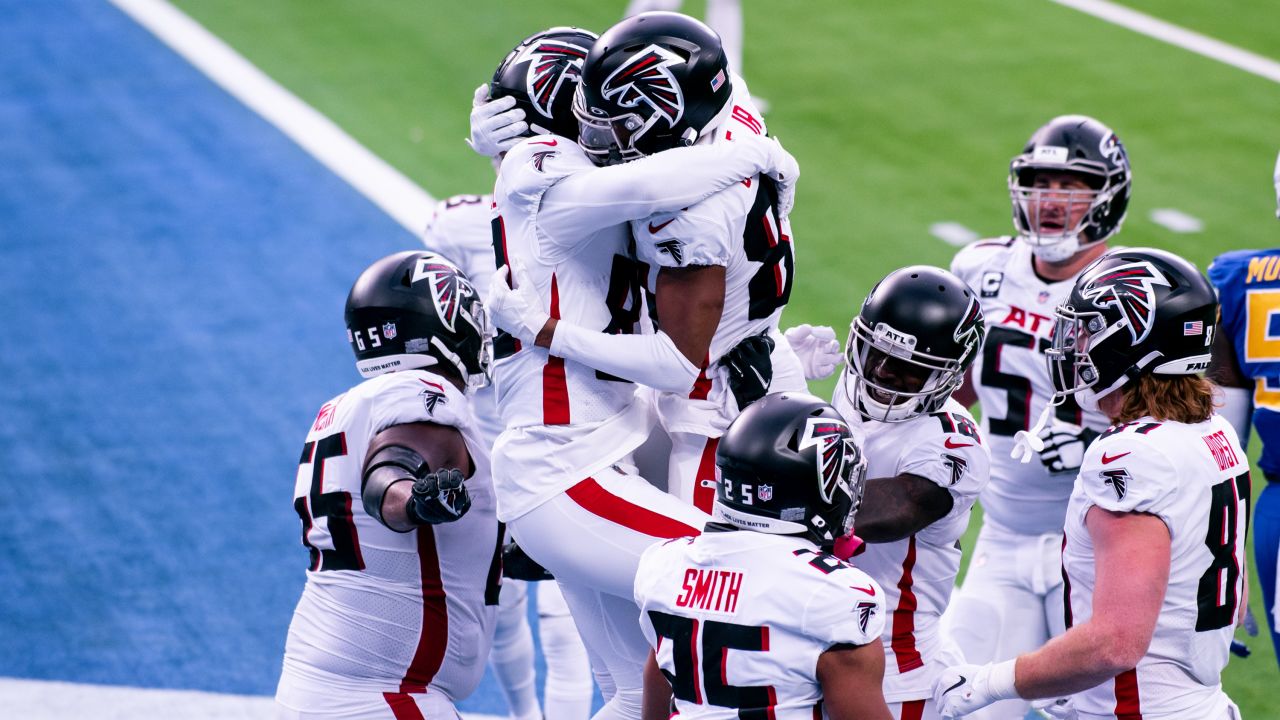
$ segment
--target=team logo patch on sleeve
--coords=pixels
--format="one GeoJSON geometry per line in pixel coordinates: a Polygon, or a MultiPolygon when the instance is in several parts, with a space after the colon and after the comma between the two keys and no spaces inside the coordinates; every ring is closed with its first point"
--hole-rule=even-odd
{"type": "Polygon", "coordinates": [[[670,239],[656,243],[655,247],[662,253],[670,255],[676,264],[683,265],[683,257],[682,242],[678,239],[670,239]]]}
{"type": "Polygon", "coordinates": [[[1132,478],[1125,468],[1118,468],[1118,469],[1102,471],[1100,475],[1104,478],[1104,484],[1112,486],[1117,495],[1117,500],[1122,500],[1125,496],[1127,492],[1127,487],[1132,478]]]}
{"type": "Polygon", "coordinates": [[[644,50],[635,54],[605,80],[602,90],[604,98],[612,101],[622,107],[637,107],[643,102],[666,119],[669,125],[673,127],[680,121],[685,106],[681,89],[669,68],[686,62],[683,58],[671,51],[656,45],[651,45],[644,50]]]}
{"type": "Polygon", "coordinates": [[[944,453],[943,458],[944,465],[950,470],[951,476],[951,480],[949,486],[956,486],[962,478],[967,468],[967,461],[958,456],[944,453]]]}
{"type": "Polygon", "coordinates": [[[1086,281],[1080,294],[1099,308],[1118,308],[1124,317],[1121,323],[1128,329],[1135,345],[1146,339],[1154,325],[1155,311],[1155,301],[1154,286],[1159,285],[1169,287],[1169,281],[1147,261],[1140,261],[1105,270],[1086,281]]]}
{"type": "Polygon", "coordinates": [[[858,613],[858,620],[859,626],[862,632],[866,634],[871,617],[875,613],[876,603],[863,601],[858,603],[856,610],[858,613]]]}
{"type": "Polygon", "coordinates": [[[424,380],[420,380],[427,387],[420,392],[420,396],[424,402],[424,407],[429,414],[433,415],[437,407],[442,404],[447,404],[447,398],[443,388],[440,384],[424,380]]]}

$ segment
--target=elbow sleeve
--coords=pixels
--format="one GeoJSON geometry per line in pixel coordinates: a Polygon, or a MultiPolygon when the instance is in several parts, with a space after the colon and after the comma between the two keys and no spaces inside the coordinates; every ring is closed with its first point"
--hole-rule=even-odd
{"type": "Polygon", "coordinates": [[[561,321],[557,325],[549,351],[553,355],[571,360],[613,375],[666,392],[685,393],[690,391],[699,374],[699,368],[690,363],[665,333],[660,332],[650,335],[611,335],[586,329],[561,321]]]}

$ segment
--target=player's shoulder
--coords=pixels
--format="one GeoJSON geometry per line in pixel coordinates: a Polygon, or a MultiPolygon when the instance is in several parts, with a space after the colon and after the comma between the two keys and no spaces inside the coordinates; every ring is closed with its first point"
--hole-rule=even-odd
{"type": "Polygon", "coordinates": [[[358,401],[368,406],[375,432],[393,425],[414,422],[430,422],[460,429],[469,423],[470,407],[468,398],[448,380],[430,371],[418,369],[387,373],[367,380],[352,391],[358,401]]]}
{"type": "Polygon", "coordinates": [[[1179,481],[1178,467],[1174,459],[1179,456],[1190,438],[1183,423],[1160,422],[1151,418],[1142,418],[1135,421],[1115,425],[1107,429],[1086,450],[1077,480],[1092,502],[1105,508],[1120,511],[1150,511],[1164,498],[1176,492],[1179,481]]]}
{"type": "Polygon", "coordinates": [[[986,269],[1003,269],[1004,264],[1018,251],[1018,240],[1014,235],[977,240],[961,248],[952,259],[950,271],[967,280],[973,275],[986,269]]]}
{"type": "Polygon", "coordinates": [[[459,228],[470,228],[477,225],[487,224],[491,211],[493,200],[492,195],[460,194],[438,201],[434,207],[425,229],[426,235],[449,235],[459,228]]]}
{"type": "Polygon", "coordinates": [[[1206,274],[1213,285],[1222,293],[1235,289],[1252,282],[1269,282],[1273,284],[1280,280],[1280,248],[1257,250],[1240,250],[1224,253],[1214,258],[1210,265],[1206,274]]]}
{"type": "Polygon", "coordinates": [[[880,584],[864,571],[827,553],[815,550],[795,550],[784,581],[792,596],[806,599],[801,623],[806,634],[831,643],[866,644],[877,640],[883,631],[886,620],[885,594],[880,584]]]}
{"type": "Polygon", "coordinates": [[[541,191],[570,174],[595,169],[586,153],[576,142],[564,137],[553,135],[541,135],[525,139],[506,153],[499,169],[499,186],[504,188],[506,193],[525,193],[541,191]]]}

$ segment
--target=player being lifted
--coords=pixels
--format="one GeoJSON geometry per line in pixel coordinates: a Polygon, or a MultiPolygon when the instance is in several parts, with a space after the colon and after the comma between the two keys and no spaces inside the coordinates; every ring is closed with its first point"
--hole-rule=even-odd
{"type": "Polygon", "coordinates": [[[1087,450],[1068,505],[1061,565],[1067,588],[1066,632],[1039,649],[1006,661],[950,667],[935,683],[935,699],[944,718],[961,717],[998,699],[1073,696],[1075,708],[1081,718],[1194,718],[1235,720],[1239,712],[1222,690],[1220,676],[1245,595],[1244,557],[1250,494],[1249,463],[1229,422],[1214,412],[1213,388],[1199,373],[1208,367],[1219,312],[1213,288],[1192,264],[1170,253],[1150,249],[1112,250],[1085,269],[1057,311],[1049,362],[1057,401],[1074,394],[1084,408],[1099,408],[1114,424],[1087,450]]]}
{"type": "MultiPolygon", "coordinates": [[[[505,335],[497,339],[495,372],[505,429],[494,448],[498,514],[526,553],[555,575],[586,645],[607,704],[596,717],[635,718],[640,712],[641,676],[646,649],[631,592],[639,553],[657,539],[699,533],[708,516],[652,487],[629,467],[629,453],[647,437],[652,426],[652,407],[636,398],[633,385],[548,351],[524,339],[505,335]]],[[[505,153],[495,188],[494,247],[503,280],[508,262],[520,263],[522,278],[544,298],[537,311],[597,331],[632,333],[642,317],[640,275],[628,254],[627,220],[691,205],[707,195],[764,170],[794,174],[794,160],[773,141],[760,137],[729,145],[689,148],[623,166],[596,169],[581,147],[564,135],[547,134],[528,138],[505,153]]],[[[494,88],[497,94],[522,94],[533,101],[550,103],[555,129],[577,124],[558,99],[575,88],[583,52],[563,50],[536,37],[527,40],[528,52],[548,56],[535,61],[538,74],[549,72],[555,57],[564,60],[559,75],[516,88],[494,88]],[[555,102],[536,94],[549,88],[555,93],[555,102]]],[[[526,50],[518,47],[503,63],[519,62],[526,50]]]]}
{"type": "Polygon", "coordinates": [[[962,554],[958,542],[968,526],[971,507],[988,481],[990,454],[970,413],[951,397],[982,345],[985,326],[979,303],[970,288],[946,270],[925,266],[912,266],[893,271],[875,285],[852,322],[845,351],[845,363],[831,403],[864,433],[869,478],[857,522],[857,537],[867,543],[860,549],[856,565],[883,586],[892,620],[885,625],[882,639],[886,668],[884,695],[896,719],[937,718],[931,695],[933,681],[942,669],[961,660],[957,650],[939,632],[939,620],[951,597],[962,554]]]}
{"type": "MultiPolygon", "coordinates": [[[[976,662],[1006,659],[1037,647],[1062,632],[1063,587],[1059,570],[1063,523],[1073,480],[1087,445],[1108,423],[1098,412],[1083,412],[1070,395],[1058,405],[1040,435],[1044,448],[1029,465],[1012,457],[1016,433],[1028,431],[1053,395],[1043,356],[1050,343],[1054,308],[1065,299],[1080,271],[1107,250],[1106,243],[1119,229],[1130,198],[1131,176],[1126,151],[1112,130],[1092,118],[1074,115],[1054,118],[1032,134],[1022,153],[1012,158],[1008,181],[1017,236],[971,244],[956,255],[950,269],[978,293],[989,331],[984,345],[956,399],[965,405],[980,402],[983,433],[991,448],[990,482],[979,498],[985,514],[966,579],[947,613],[945,624],[968,658],[976,662]]],[[[1023,716],[1028,711],[1026,703],[1010,701],[979,715],[989,720],[1023,716]]]]}
{"type": "MultiPolygon", "coordinates": [[[[709,511],[715,490],[714,459],[719,436],[740,410],[767,392],[806,389],[804,371],[789,345],[782,340],[777,325],[793,284],[794,260],[788,217],[793,192],[754,172],[705,199],[632,222],[638,273],[655,297],[658,334],[635,338],[614,337],[537,309],[546,301],[495,287],[492,291],[496,323],[557,355],[654,388],[660,422],[673,441],[667,486],[674,495],[709,511]]],[[[614,167],[655,159],[690,145],[714,149],[764,137],[764,125],[751,107],[745,82],[729,73],[717,36],[698,21],[678,13],[645,13],[620,22],[599,38],[588,55],[575,107],[580,125],[580,142],[597,164],[614,167]]],[[[517,278],[516,288],[529,288],[517,278]]]]}
{"type": "Polygon", "coordinates": [[[294,501],[311,559],[306,585],[290,625],[276,700],[280,718],[457,718],[452,702],[467,698],[480,682],[492,640],[500,580],[499,525],[496,519],[487,445],[474,425],[469,407],[470,391],[488,382],[489,342],[484,312],[470,282],[455,266],[434,253],[408,251],[382,258],[363,272],[350,290],[345,311],[348,338],[365,382],[323,404],[308,433],[297,474],[294,501]]]}
{"type": "Polygon", "coordinates": [[[634,587],[645,635],[654,651],[645,672],[645,720],[665,720],[674,715],[691,719],[775,718],[779,720],[887,720],[891,717],[880,690],[885,661],[877,639],[886,623],[884,591],[870,576],[829,554],[834,541],[849,530],[861,495],[865,466],[854,431],[831,406],[806,393],[780,393],[767,396],[746,409],[727,430],[718,449],[717,519],[702,535],[653,545],[643,555],[634,587]]]}

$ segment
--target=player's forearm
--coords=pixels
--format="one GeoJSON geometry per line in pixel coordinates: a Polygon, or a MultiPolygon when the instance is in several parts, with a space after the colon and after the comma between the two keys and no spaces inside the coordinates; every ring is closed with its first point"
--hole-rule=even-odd
{"type": "Polygon", "coordinates": [[[1119,628],[1103,628],[1098,623],[1086,622],[1051,640],[1039,650],[1022,655],[1016,660],[1015,685],[1019,696],[1029,699],[1067,696],[1096,686],[1135,666],[1142,653],[1134,654],[1126,630],[1119,628]]]}
{"type": "MultiPolygon", "coordinates": [[[[687,394],[697,379],[700,369],[690,363],[666,334],[660,331],[651,335],[612,335],[586,329],[561,320],[555,322],[548,347],[551,354],[583,364],[609,374],[667,392],[687,394]]],[[[538,337],[538,344],[542,345],[546,334],[545,329],[538,337]]]]}

